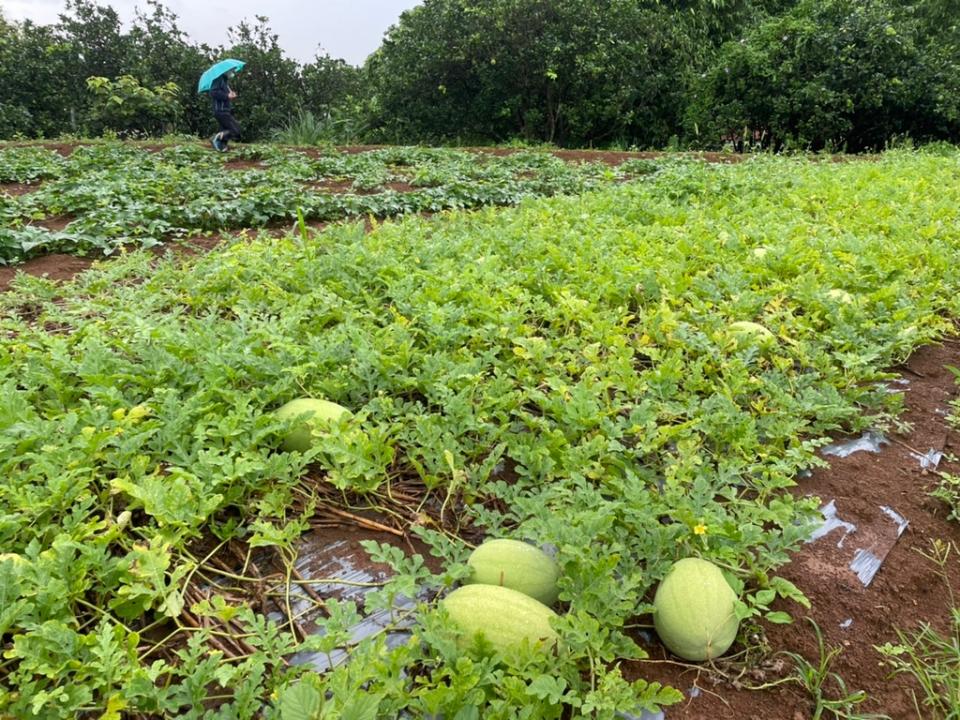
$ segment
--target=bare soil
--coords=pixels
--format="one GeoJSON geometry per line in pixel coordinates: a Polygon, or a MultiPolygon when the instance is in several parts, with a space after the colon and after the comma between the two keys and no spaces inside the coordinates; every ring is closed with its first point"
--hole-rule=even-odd
{"type": "Polygon", "coordinates": [[[43,277],[60,282],[68,281],[91,266],[94,262],[94,258],[82,257],[65,254],[56,253],[38,257],[18,265],[0,267],[0,293],[9,290],[11,283],[19,271],[38,277],[43,277]]]}
{"type": "Polygon", "coordinates": [[[21,196],[33,192],[39,188],[39,183],[30,184],[18,183],[0,183],[0,194],[5,194],[9,196],[21,196]]]}
{"type": "Polygon", "coordinates": [[[227,161],[223,164],[225,169],[237,171],[254,169],[261,170],[266,167],[262,161],[256,160],[248,160],[232,159],[227,161]]]}
{"type": "Polygon", "coordinates": [[[75,218],[70,215],[54,215],[37,220],[30,221],[29,224],[34,226],[43,228],[52,232],[62,232],[75,218]]]}

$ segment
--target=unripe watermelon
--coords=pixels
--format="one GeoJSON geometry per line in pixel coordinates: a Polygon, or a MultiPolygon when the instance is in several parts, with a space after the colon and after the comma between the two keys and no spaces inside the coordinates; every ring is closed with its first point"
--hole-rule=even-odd
{"type": "Polygon", "coordinates": [[[735,640],[740,625],[734,610],[737,597],[718,567],[707,561],[696,558],[687,558],[674,563],[658,587],[654,601],[654,622],[657,633],[666,647],[676,655],[687,660],[698,661],[716,658],[726,652],[735,640]]]}
{"type": "Polygon", "coordinates": [[[547,605],[551,605],[556,601],[558,594],[557,580],[559,575],[559,568],[552,558],[539,549],[526,543],[510,539],[493,539],[483,543],[472,552],[467,562],[474,572],[466,582],[506,587],[518,591],[547,605]]]}
{"type": "Polygon", "coordinates": [[[283,449],[289,452],[295,451],[306,452],[313,445],[312,429],[337,419],[342,415],[349,412],[346,408],[330,401],[310,398],[300,398],[288,402],[276,411],[276,416],[281,420],[289,420],[302,416],[307,416],[299,423],[293,426],[283,439],[283,449]]]}
{"type": "Polygon", "coordinates": [[[441,603],[450,617],[462,632],[459,643],[464,647],[470,646],[477,635],[482,635],[497,651],[506,652],[518,648],[525,639],[531,644],[541,644],[550,648],[557,643],[558,638],[549,621],[557,616],[550,608],[520,592],[501,586],[473,584],[461,587],[449,594],[441,603]]]}
{"type": "Polygon", "coordinates": [[[843,304],[849,304],[853,302],[853,298],[852,295],[844,290],[835,288],[830,290],[826,294],[830,299],[843,304]]]}
{"type": "Polygon", "coordinates": [[[761,348],[768,348],[773,346],[776,341],[774,334],[764,326],[754,322],[746,321],[738,321],[730,324],[727,329],[728,335],[736,346],[747,345],[755,345],[761,348]]]}

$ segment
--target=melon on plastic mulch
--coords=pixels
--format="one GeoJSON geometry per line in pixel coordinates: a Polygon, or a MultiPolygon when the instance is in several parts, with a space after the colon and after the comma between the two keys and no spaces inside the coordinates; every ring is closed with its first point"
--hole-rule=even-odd
{"type": "Polygon", "coordinates": [[[681,658],[692,661],[711,660],[724,654],[734,642],[739,628],[739,621],[735,615],[736,594],[727,582],[719,568],[708,561],[697,558],[687,558],[674,563],[658,587],[654,600],[654,626],[661,640],[670,651],[681,658]]]}
{"type": "Polygon", "coordinates": [[[350,411],[346,408],[328,400],[309,398],[301,398],[289,401],[275,412],[279,420],[289,420],[303,416],[302,421],[293,426],[283,438],[283,449],[289,452],[305,452],[311,448],[313,443],[312,430],[337,419],[350,411]]]}
{"type": "Polygon", "coordinates": [[[559,637],[550,625],[550,620],[558,616],[552,610],[538,601],[518,591],[495,585],[472,584],[463,586],[449,594],[441,603],[454,623],[462,632],[459,641],[462,648],[471,646],[478,635],[482,635],[493,648],[500,652],[514,651],[526,642],[533,646],[554,647],[559,637]]]}
{"type": "Polygon", "coordinates": [[[505,538],[489,540],[483,543],[472,552],[467,562],[473,572],[467,583],[503,586],[520,592],[548,606],[556,602],[559,591],[557,585],[559,574],[559,568],[552,558],[538,548],[524,542],[505,538]]]}

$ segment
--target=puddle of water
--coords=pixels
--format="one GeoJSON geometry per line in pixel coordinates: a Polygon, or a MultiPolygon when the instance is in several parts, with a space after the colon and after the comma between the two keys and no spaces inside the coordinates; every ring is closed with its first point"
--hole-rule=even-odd
{"type": "Polygon", "coordinates": [[[882,434],[875,431],[867,431],[861,437],[856,439],[832,444],[825,446],[822,450],[823,454],[844,458],[854,453],[862,451],[877,453],[881,451],[881,446],[889,443],[882,434]]]}

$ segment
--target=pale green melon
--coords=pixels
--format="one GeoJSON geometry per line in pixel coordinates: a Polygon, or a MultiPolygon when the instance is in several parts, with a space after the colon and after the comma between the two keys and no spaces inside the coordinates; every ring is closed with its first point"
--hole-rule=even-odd
{"type": "Polygon", "coordinates": [[[699,661],[714,659],[726,652],[735,640],[740,625],[734,610],[737,597],[718,567],[707,561],[696,558],[686,558],[675,563],[658,587],[654,601],[654,622],[656,631],[664,644],[672,653],[686,660],[699,661]]]}
{"type": "Polygon", "coordinates": [[[551,605],[557,600],[559,569],[556,563],[545,553],[532,545],[512,539],[493,539],[483,543],[472,552],[467,562],[474,572],[466,582],[506,587],[523,593],[547,605],[551,605]]]}
{"type": "Polygon", "coordinates": [[[768,329],[762,325],[751,321],[738,321],[730,324],[727,329],[728,335],[733,341],[736,346],[747,345],[755,345],[762,348],[766,348],[770,347],[775,343],[776,339],[773,333],[768,329]]]}
{"type": "Polygon", "coordinates": [[[552,610],[538,601],[518,591],[494,585],[471,584],[461,587],[449,594],[441,603],[452,620],[462,633],[458,641],[462,647],[469,647],[478,635],[482,635],[499,652],[507,652],[517,649],[525,640],[530,644],[553,648],[559,637],[550,625],[550,620],[557,617],[552,610]]]}
{"type": "Polygon", "coordinates": [[[295,424],[283,438],[283,449],[289,452],[295,451],[306,452],[313,445],[312,429],[322,427],[326,423],[336,420],[349,411],[345,408],[335,403],[325,400],[309,398],[300,398],[288,402],[276,411],[276,416],[281,420],[290,420],[304,416],[299,423],[295,424]]]}
{"type": "Polygon", "coordinates": [[[852,295],[844,290],[835,288],[830,290],[826,294],[830,299],[844,304],[848,304],[853,302],[853,298],[852,295]]]}

